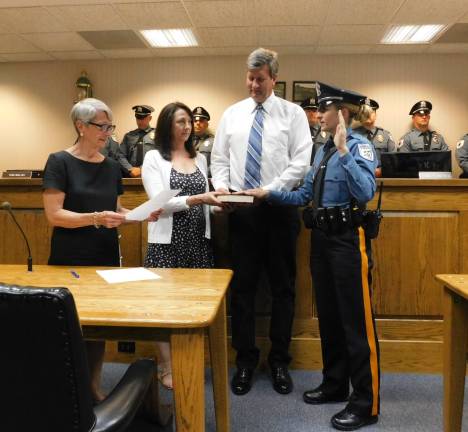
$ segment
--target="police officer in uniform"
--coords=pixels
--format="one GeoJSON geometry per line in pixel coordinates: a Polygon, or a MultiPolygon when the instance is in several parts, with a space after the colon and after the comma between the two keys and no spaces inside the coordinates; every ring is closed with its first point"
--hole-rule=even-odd
{"type": "Polygon", "coordinates": [[[199,107],[194,108],[192,112],[194,117],[194,132],[193,143],[196,150],[201,153],[206,157],[208,163],[208,167],[209,177],[211,177],[210,171],[211,153],[213,145],[214,139],[214,135],[208,130],[210,118],[209,114],[203,107],[199,106],[199,107]]]}
{"type": "Polygon", "coordinates": [[[311,158],[311,166],[313,163],[313,161],[318,148],[320,148],[327,141],[329,137],[329,133],[321,130],[320,124],[318,120],[317,114],[317,103],[316,98],[306,98],[301,104],[301,106],[304,110],[306,114],[309,124],[313,144],[311,158]]]}
{"type": "Polygon", "coordinates": [[[456,158],[460,167],[463,171],[460,177],[463,178],[468,178],[468,132],[458,141],[456,148],[456,158]]]}
{"type": "Polygon", "coordinates": [[[155,108],[147,105],[137,105],[132,107],[135,112],[135,116],[137,125],[137,129],[128,132],[124,137],[120,146],[120,154],[119,161],[126,177],[140,177],[144,157],[147,151],[155,149],[155,129],[150,126],[150,122],[152,118],[151,114],[155,108]]]}
{"type": "Polygon", "coordinates": [[[306,223],[311,229],[311,273],[316,296],[323,361],[323,381],[317,388],[303,393],[304,402],[311,404],[322,404],[348,401],[346,407],[331,418],[332,426],[340,430],[355,430],[378,421],[380,376],[379,359],[379,347],[371,304],[369,280],[370,244],[362,226],[361,210],[374,195],[376,188],[374,172],[377,165],[375,150],[368,140],[348,127],[352,119],[358,112],[363,96],[359,94],[317,82],[319,118],[323,129],[332,135],[325,145],[318,150],[313,166],[306,176],[303,185],[296,191],[288,192],[253,189],[244,193],[260,198],[266,198],[270,203],[302,206],[313,200],[306,223]],[[349,395],[349,381],[354,391],[349,395]]]}
{"type": "Polygon", "coordinates": [[[396,145],[390,132],[378,126],[375,126],[376,118],[376,112],[380,105],[373,99],[366,98],[365,102],[361,107],[360,111],[353,122],[353,126],[354,131],[366,137],[373,145],[376,151],[378,162],[378,167],[376,170],[376,176],[381,177],[381,153],[386,152],[396,152],[396,145]]]}
{"type": "Polygon", "coordinates": [[[114,134],[109,137],[108,138],[104,147],[100,151],[101,154],[114,160],[118,162],[119,160],[119,144],[117,138],[118,137],[114,134]]]}
{"type": "Polygon", "coordinates": [[[430,114],[432,109],[432,105],[430,101],[423,100],[414,104],[409,113],[412,117],[413,126],[412,130],[406,133],[400,140],[398,146],[398,151],[401,152],[428,151],[445,151],[449,150],[448,146],[445,141],[442,135],[435,131],[429,129],[430,114]]]}

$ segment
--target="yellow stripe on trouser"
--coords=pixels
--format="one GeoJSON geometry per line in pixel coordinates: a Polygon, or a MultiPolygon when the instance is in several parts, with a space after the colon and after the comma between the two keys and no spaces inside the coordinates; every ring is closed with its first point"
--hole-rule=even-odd
{"type": "Polygon", "coordinates": [[[378,415],[378,410],[379,377],[378,370],[378,364],[375,333],[372,319],[372,315],[370,295],[368,280],[368,257],[366,251],[366,247],[365,234],[363,229],[359,227],[360,250],[361,256],[361,274],[363,295],[366,330],[367,337],[370,350],[370,366],[372,378],[372,387],[373,399],[371,415],[378,415]]]}

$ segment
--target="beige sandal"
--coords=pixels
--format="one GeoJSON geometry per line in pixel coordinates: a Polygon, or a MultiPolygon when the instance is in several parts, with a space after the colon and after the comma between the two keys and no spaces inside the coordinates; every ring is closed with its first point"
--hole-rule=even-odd
{"type": "Polygon", "coordinates": [[[168,368],[160,366],[158,368],[157,377],[159,381],[166,389],[171,390],[173,389],[172,376],[172,371],[170,367],[168,368]]]}

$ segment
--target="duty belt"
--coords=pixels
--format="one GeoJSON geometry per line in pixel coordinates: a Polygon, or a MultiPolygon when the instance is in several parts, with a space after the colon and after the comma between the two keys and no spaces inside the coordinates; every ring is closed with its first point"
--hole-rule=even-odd
{"type": "Polygon", "coordinates": [[[351,208],[348,206],[337,206],[335,207],[321,208],[313,209],[309,207],[307,210],[308,216],[304,215],[304,222],[308,228],[319,229],[329,234],[339,233],[354,227],[361,226],[363,221],[363,211],[358,208],[351,208]]]}

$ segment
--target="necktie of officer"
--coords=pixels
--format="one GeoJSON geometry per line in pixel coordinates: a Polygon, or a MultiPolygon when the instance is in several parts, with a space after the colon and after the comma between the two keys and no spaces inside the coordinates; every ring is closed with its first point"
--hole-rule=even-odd
{"type": "Polygon", "coordinates": [[[261,181],[261,167],[262,145],[263,124],[264,118],[264,112],[263,107],[260,103],[256,108],[256,112],[249,135],[247,153],[245,169],[244,188],[249,189],[260,187],[261,181]]]}
{"type": "Polygon", "coordinates": [[[429,151],[430,149],[431,141],[431,137],[429,132],[424,132],[423,135],[424,147],[424,151],[429,151]]]}
{"type": "Polygon", "coordinates": [[[326,169],[328,161],[332,155],[336,152],[336,147],[332,138],[330,137],[324,145],[323,152],[323,156],[318,168],[314,175],[313,186],[313,200],[312,207],[317,210],[321,205],[321,200],[322,200],[326,169]]]}
{"type": "Polygon", "coordinates": [[[194,147],[196,151],[198,151],[200,146],[200,137],[199,137],[196,135],[194,135],[193,138],[193,147],[194,147]]]}
{"type": "Polygon", "coordinates": [[[143,152],[143,148],[144,144],[143,143],[143,139],[147,132],[144,130],[140,130],[139,133],[139,138],[136,144],[136,166],[139,167],[143,164],[143,156],[144,158],[143,152]]]}

